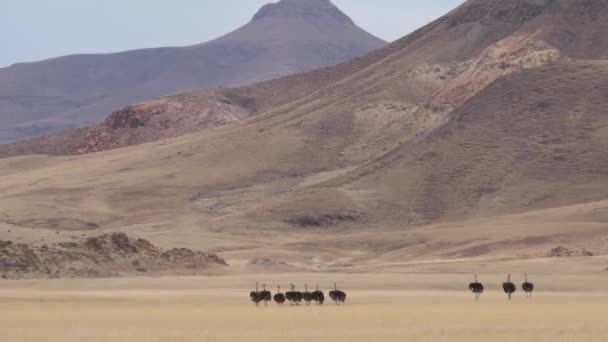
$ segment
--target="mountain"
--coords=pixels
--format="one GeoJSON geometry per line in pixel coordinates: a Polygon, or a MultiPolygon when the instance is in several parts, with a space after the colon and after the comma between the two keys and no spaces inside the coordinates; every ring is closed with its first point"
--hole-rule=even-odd
{"type": "MultiPolygon", "coordinates": [[[[608,211],[608,139],[608,117],[605,110],[608,91],[608,46],[601,42],[608,32],[608,1],[576,0],[470,0],[445,16],[394,43],[356,59],[332,67],[238,88],[200,90],[170,97],[173,106],[207,106],[197,96],[232,96],[225,113],[236,115],[255,102],[255,115],[212,129],[135,146],[71,156],[23,156],[0,160],[2,222],[24,239],[43,230],[88,231],[92,222],[100,230],[124,230],[167,244],[201,248],[216,252],[233,266],[251,270],[261,267],[318,270],[405,269],[418,262],[429,270],[445,269],[451,260],[473,262],[482,269],[490,261],[534,258],[540,264],[557,255],[607,255],[605,222],[608,211]]],[[[141,118],[157,115],[143,109],[141,118]]]]}
{"type": "Polygon", "coordinates": [[[0,141],[14,140],[79,126],[99,120],[116,108],[155,97],[201,87],[245,84],[321,67],[347,60],[384,45],[383,41],[362,30],[328,0],[284,0],[264,6],[249,23],[233,32],[210,42],[189,47],[148,49],[101,55],[75,55],[31,63],[17,64],[0,70],[0,141]]]}
{"type": "MultiPolygon", "coordinates": [[[[493,0],[482,0],[468,2],[443,17],[401,40],[361,57],[336,66],[239,88],[199,90],[129,106],[116,111],[103,122],[84,128],[0,146],[0,157],[28,154],[73,154],[100,151],[173,137],[235,122],[310,94],[333,84],[338,84],[337,93],[357,83],[352,81],[345,86],[340,82],[369,67],[373,69],[390,68],[379,87],[388,93],[382,95],[400,102],[404,96],[406,101],[424,103],[435,97],[443,112],[449,111],[476,92],[501,76],[516,70],[523,64],[528,67],[544,63],[541,58],[558,58],[565,53],[573,57],[597,59],[606,56],[607,46],[602,44],[602,34],[607,29],[602,21],[604,8],[592,2],[514,1],[506,3],[493,0]],[[504,52],[512,53],[509,57],[492,55],[504,52]],[[434,94],[442,86],[444,95],[434,94]],[[430,66],[437,66],[437,72],[431,72],[430,66]],[[393,59],[377,66],[382,59],[393,59]],[[479,73],[482,68],[492,68],[479,73]]],[[[358,98],[359,106],[366,99],[358,98]]]]}

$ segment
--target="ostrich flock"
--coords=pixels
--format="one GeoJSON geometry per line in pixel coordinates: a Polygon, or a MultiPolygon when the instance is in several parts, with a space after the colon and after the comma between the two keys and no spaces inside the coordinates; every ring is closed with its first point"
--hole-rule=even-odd
{"type": "MultiPolygon", "coordinates": [[[[508,274],[506,281],[502,285],[503,291],[507,294],[509,302],[511,301],[513,293],[516,292],[516,286],[511,280],[511,274],[508,274]]],[[[476,301],[477,301],[484,290],[484,287],[482,283],[478,281],[478,277],[479,276],[475,275],[475,281],[469,284],[469,290],[474,293],[476,301]]],[[[524,277],[525,279],[522,285],[522,289],[525,293],[527,298],[531,298],[534,290],[534,284],[528,281],[528,276],[524,272],[524,277]]]]}
{"type": "MultiPolygon", "coordinates": [[[[281,306],[287,302],[291,305],[299,305],[303,303],[307,305],[314,303],[321,306],[325,300],[325,296],[317,284],[315,290],[310,292],[306,283],[303,292],[298,291],[294,284],[290,284],[290,290],[282,294],[281,287],[277,285],[277,291],[273,296],[271,292],[266,289],[266,284],[262,284],[262,290],[260,291],[258,282],[256,283],[255,290],[250,292],[250,300],[257,306],[262,302],[265,306],[272,301],[281,306]]],[[[333,290],[329,291],[329,297],[337,304],[344,304],[346,300],[346,293],[338,289],[336,284],[334,284],[333,290]]],[[[478,300],[481,295],[484,291],[484,285],[478,280],[478,276],[474,275],[475,281],[469,284],[468,288],[475,296],[475,300],[478,300]]],[[[509,274],[506,280],[502,285],[503,290],[507,295],[510,302],[513,294],[517,288],[511,280],[511,274],[509,274]]],[[[534,290],[534,284],[528,280],[528,276],[524,272],[524,281],[521,287],[527,298],[531,298],[534,290]]]]}
{"type": "MultiPolygon", "coordinates": [[[[250,292],[250,299],[256,306],[262,303],[266,306],[269,302],[273,301],[280,306],[287,302],[291,305],[299,305],[303,303],[310,306],[313,302],[317,305],[322,305],[325,300],[325,295],[319,288],[318,283],[316,286],[316,290],[310,292],[306,283],[304,287],[304,292],[297,291],[294,284],[290,284],[290,291],[283,293],[281,291],[280,286],[277,286],[277,293],[273,295],[266,288],[266,284],[262,284],[262,291],[259,290],[259,285],[257,282],[256,285],[255,290],[250,292]]],[[[344,304],[346,299],[346,293],[338,289],[336,284],[334,284],[334,289],[329,292],[329,297],[337,304],[344,304]]]]}

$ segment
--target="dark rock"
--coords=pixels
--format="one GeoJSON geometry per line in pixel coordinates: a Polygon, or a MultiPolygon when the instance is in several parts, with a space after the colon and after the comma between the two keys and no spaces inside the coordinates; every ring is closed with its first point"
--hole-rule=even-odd
{"type": "Polygon", "coordinates": [[[549,257],[578,257],[582,256],[586,257],[595,256],[592,252],[585,249],[580,250],[578,249],[572,249],[561,246],[557,246],[559,247],[554,248],[547,253],[546,256],[549,257]]]}
{"type": "Polygon", "coordinates": [[[64,248],[77,248],[78,246],[78,244],[74,242],[61,242],[56,244],[59,245],[57,246],[64,248]]]}
{"type": "Polygon", "coordinates": [[[104,242],[101,238],[95,237],[91,237],[93,238],[87,238],[85,243],[86,247],[92,250],[92,251],[101,252],[105,250],[104,243],[104,242]]]}
{"type": "Polygon", "coordinates": [[[277,261],[269,258],[254,258],[249,261],[249,265],[256,266],[287,266],[289,265],[285,262],[281,261],[277,261]]]}
{"type": "Polygon", "coordinates": [[[137,253],[137,247],[130,243],[130,241],[127,235],[123,233],[113,233],[110,237],[113,245],[117,250],[128,253],[137,253]]]}
{"type": "Polygon", "coordinates": [[[348,212],[346,213],[331,213],[315,215],[308,215],[300,216],[288,219],[286,222],[292,225],[307,228],[314,228],[331,227],[336,226],[342,223],[353,222],[360,222],[364,221],[364,217],[361,213],[353,212],[348,212]]]}
{"type": "Polygon", "coordinates": [[[141,118],[138,115],[137,111],[132,106],[128,106],[124,108],[114,112],[104,121],[105,125],[114,130],[125,128],[135,128],[145,126],[145,124],[141,118]]]}

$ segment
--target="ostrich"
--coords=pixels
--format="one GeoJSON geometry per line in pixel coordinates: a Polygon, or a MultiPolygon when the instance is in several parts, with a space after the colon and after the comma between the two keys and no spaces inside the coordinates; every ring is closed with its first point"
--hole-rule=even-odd
{"type": "Polygon", "coordinates": [[[266,306],[272,299],[272,295],[271,292],[266,290],[266,284],[263,284],[263,289],[260,293],[261,300],[263,301],[266,306]]]}
{"type": "Polygon", "coordinates": [[[534,285],[533,283],[528,281],[527,273],[524,273],[525,281],[522,285],[522,288],[525,293],[527,298],[531,298],[532,297],[532,293],[534,290],[534,285]]]}
{"type": "Polygon", "coordinates": [[[257,281],[256,283],[256,287],[255,291],[251,291],[250,294],[250,299],[258,306],[262,298],[258,288],[259,287],[257,281]]]}
{"type": "Polygon", "coordinates": [[[330,291],[329,294],[330,298],[337,304],[344,303],[346,299],[346,293],[342,291],[337,289],[337,286],[335,282],[334,285],[334,290],[330,291]]]}
{"type": "Polygon", "coordinates": [[[503,283],[503,289],[505,293],[507,293],[510,302],[513,293],[516,291],[516,286],[511,281],[511,275],[510,273],[507,277],[507,281],[503,283]]]}
{"type": "Polygon", "coordinates": [[[312,292],[312,299],[318,304],[316,305],[321,305],[324,303],[325,297],[323,292],[319,290],[319,287],[317,283],[316,288],[316,290],[312,292]]]}
{"type": "Polygon", "coordinates": [[[291,284],[290,289],[290,290],[285,293],[286,300],[290,302],[291,305],[293,305],[294,301],[294,297],[293,284],[291,284]]]}
{"type": "Polygon", "coordinates": [[[285,297],[286,295],[286,299],[290,301],[291,305],[299,305],[303,298],[302,293],[298,291],[295,290],[295,285],[290,283],[291,291],[286,292],[285,297]]]}
{"type": "Polygon", "coordinates": [[[311,301],[313,300],[312,293],[308,291],[308,288],[306,283],[305,286],[305,290],[302,294],[302,297],[304,301],[307,305],[310,305],[311,301]]]}
{"type": "Polygon", "coordinates": [[[303,294],[299,291],[296,291],[295,289],[295,285],[291,284],[293,293],[294,302],[297,306],[298,305],[302,302],[303,298],[303,294]]]}
{"type": "Polygon", "coordinates": [[[284,294],[280,292],[280,286],[277,286],[277,293],[275,294],[273,298],[276,303],[280,305],[281,305],[285,302],[286,298],[284,294]]]}
{"type": "Polygon", "coordinates": [[[476,273],[475,275],[475,281],[469,284],[469,290],[473,292],[475,295],[475,300],[478,300],[480,296],[483,292],[484,291],[484,287],[483,284],[478,281],[478,277],[476,273]]]}

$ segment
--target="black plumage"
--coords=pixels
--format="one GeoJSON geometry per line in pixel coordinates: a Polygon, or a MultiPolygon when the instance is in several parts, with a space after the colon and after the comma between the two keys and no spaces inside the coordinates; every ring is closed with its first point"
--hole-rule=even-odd
{"type": "Polygon", "coordinates": [[[330,298],[337,304],[344,303],[346,299],[346,293],[342,291],[337,289],[337,285],[335,283],[334,286],[334,290],[330,291],[329,294],[330,298]]]}
{"type": "Polygon", "coordinates": [[[318,305],[322,305],[324,303],[325,297],[323,292],[319,290],[319,287],[317,283],[316,288],[316,290],[312,292],[312,297],[314,302],[315,301],[318,305]]]}
{"type": "Polygon", "coordinates": [[[272,299],[272,295],[270,291],[266,290],[266,284],[263,284],[263,289],[264,290],[260,291],[261,301],[263,301],[266,306],[272,299]]]}
{"type": "Polygon", "coordinates": [[[509,302],[511,300],[512,296],[512,294],[516,291],[516,287],[515,284],[511,282],[511,277],[510,273],[507,277],[507,281],[503,283],[503,288],[504,292],[508,295],[509,302]]]}
{"type": "Polygon", "coordinates": [[[532,297],[532,293],[534,290],[534,285],[533,283],[528,281],[528,278],[526,273],[524,273],[525,279],[524,283],[522,285],[522,290],[526,293],[526,297],[530,298],[532,297]]]}
{"type": "Polygon", "coordinates": [[[476,273],[475,275],[475,281],[469,284],[469,290],[475,294],[475,299],[477,300],[483,292],[484,290],[484,288],[483,284],[478,281],[478,277],[476,273]]]}
{"type": "Polygon", "coordinates": [[[305,290],[306,291],[302,292],[302,298],[304,302],[309,306],[312,301],[313,300],[312,293],[308,291],[308,288],[306,283],[305,286],[305,290]]]}
{"type": "Polygon", "coordinates": [[[282,305],[286,300],[286,298],[284,294],[280,292],[280,286],[277,286],[277,292],[273,297],[274,300],[276,304],[282,305]]]}
{"type": "Polygon", "coordinates": [[[258,283],[256,283],[256,287],[255,291],[251,291],[250,293],[250,297],[251,301],[255,303],[257,307],[262,300],[261,294],[260,293],[258,289],[258,283]]]}
{"type": "Polygon", "coordinates": [[[290,300],[291,305],[299,305],[303,299],[302,294],[301,292],[295,290],[295,285],[291,284],[291,290],[285,293],[286,298],[289,302],[290,300]]]}

